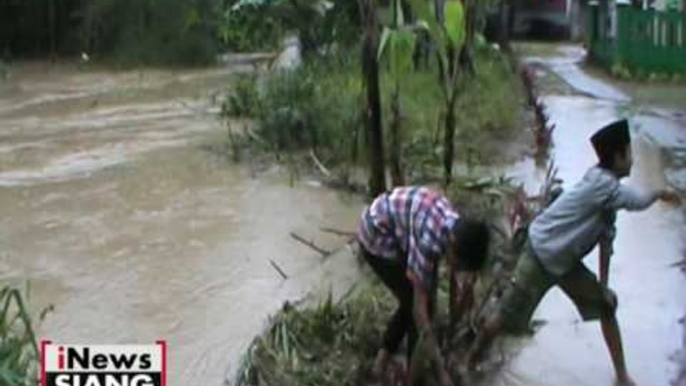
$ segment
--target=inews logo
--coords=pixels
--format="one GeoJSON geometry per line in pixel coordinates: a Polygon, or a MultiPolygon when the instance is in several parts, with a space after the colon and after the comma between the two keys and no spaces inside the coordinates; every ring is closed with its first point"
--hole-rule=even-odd
{"type": "Polygon", "coordinates": [[[88,345],[54,344],[49,341],[42,341],[41,346],[41,386],[166,386],[166,342],[160,341],[150,345],[88,345]]]}

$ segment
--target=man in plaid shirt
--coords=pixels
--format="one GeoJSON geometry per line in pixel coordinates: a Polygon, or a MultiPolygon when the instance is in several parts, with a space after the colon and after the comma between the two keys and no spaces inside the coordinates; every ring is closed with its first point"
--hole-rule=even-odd
{"type": "Polygon", "coordinates": [[[455,209],[445,197],[427,188],[415,187],[403,187],[381,195],[363,212],[358,234],[362,254],[373,270],[399,301],[399,306],[389,322],[383,340],[383,345],[377,356],[374,371],[379,374],[384,372],[389,356],[396,352],[403,338],[407,335],[408,359],[409,363],[420,331],[438,371],[441,386],[452,385],[451,377],[447,371],[431,327],[430,318],[434,310],[439,262],[445,255],[452,273],[459,271],[477,271],[482,268],[487,256],[489,237],[488,227],[482,222],[460,217],[455,209]]]}

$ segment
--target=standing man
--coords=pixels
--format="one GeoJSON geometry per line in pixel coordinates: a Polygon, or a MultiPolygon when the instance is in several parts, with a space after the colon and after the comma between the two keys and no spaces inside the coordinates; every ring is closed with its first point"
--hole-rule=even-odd
{"type": "Polygon", "coordinates": [[[399,306],[388,323],[383,339],[383,345],[378,352],[374,367],[376,375],[384,373],[390,356],[398,350],[403,338],[407,336],[408,363],[412,363],[412,357],[417,340],[420,335],[436,368],[441,386],[449,386],[453,384],[431,326],[436,296],[438,264],[445,255],[452,275],[459,271],[476,272],[482,268],[487,257],[489,241],[489,231],[487,225],[479,221],[462,218],[445,197],[427,188],[409,187],[395,189],[378,197],[363,213],[358,235],[362,255],[382,282],[388,287],[399,302],[399,306]]]}
{"type": "Polygon", "coordinates": [[[573,301],[584,321],[600,320],[603,334],[616,372],[617,380],[620,385],[635,385],[626,368],[619,326],[616,318],[617,296],[608,286],[610,260],[615,232],[616,214],[618,210],[640,211],[648,208],[658,200],[674,203],[679,203],[679,196],[669,191],[638,192],[620,183],[620,179],[629,176],[633,163],[629,128],[627,120],[620,120],[604,127],[592,136],[591,141],[599,160],[597,165],[589,169],[581,181],[563,194],[530,224],[528,244],[518,262],[511,285],[506,292],[496,313],[487,317],[480,336],[475,343],[470,360],[472,366],[496,334],[503,329],[509,332],[521,332],[527,329],[533,313],[548,290],[554,286],[559,286],[573,301]],[[599,268],[600,280],[583,264],[582,259],[592,251],[598,244],[600,251],[599,268]]]}

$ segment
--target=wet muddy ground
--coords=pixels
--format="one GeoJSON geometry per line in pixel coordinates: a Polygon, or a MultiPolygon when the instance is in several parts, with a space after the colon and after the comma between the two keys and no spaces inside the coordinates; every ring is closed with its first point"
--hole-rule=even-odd
{"type": "Polygon", "coordinates": [[[205,150],[225,136],[213,99],[229,86],[238,69],[225,70],[105,72],[27,63],[14,66],[12,76],[0,86],[0,280],[30,281],[32,303],[37,310],[51,304],[55,307],[38,329],[41,338],[70,343],[146,343],[165,338],[169,345],[170,386],[222,385],[235,369],[247,345],[284,301],[299,299],[324,278],[345,279],[345,270],[356,265],[345,251],[323,266],[321,256],[289,237],[291,231],[333,250],[346,244],[340,237],[321,233],[320,226],[354,230],[362,204],[358,199],[301,181],[291,188],[289,175],[275,167],[255,175],[248,167],[232,164],[228,158],[205,150]],[[290,278],[283,280],[270,261],[279,266],[290,278]]]}

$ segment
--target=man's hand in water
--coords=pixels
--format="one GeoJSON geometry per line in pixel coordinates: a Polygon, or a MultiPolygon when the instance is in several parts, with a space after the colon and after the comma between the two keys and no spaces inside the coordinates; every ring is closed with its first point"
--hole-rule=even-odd
{"type": "Polygon", "coordinates": [[[658,193],[658,198],[662,201],[669,204],[674,205],[680,205],[681,203],[681,199],[679,195],[675,192],[671,190],[663,190],[658,193]]]}

